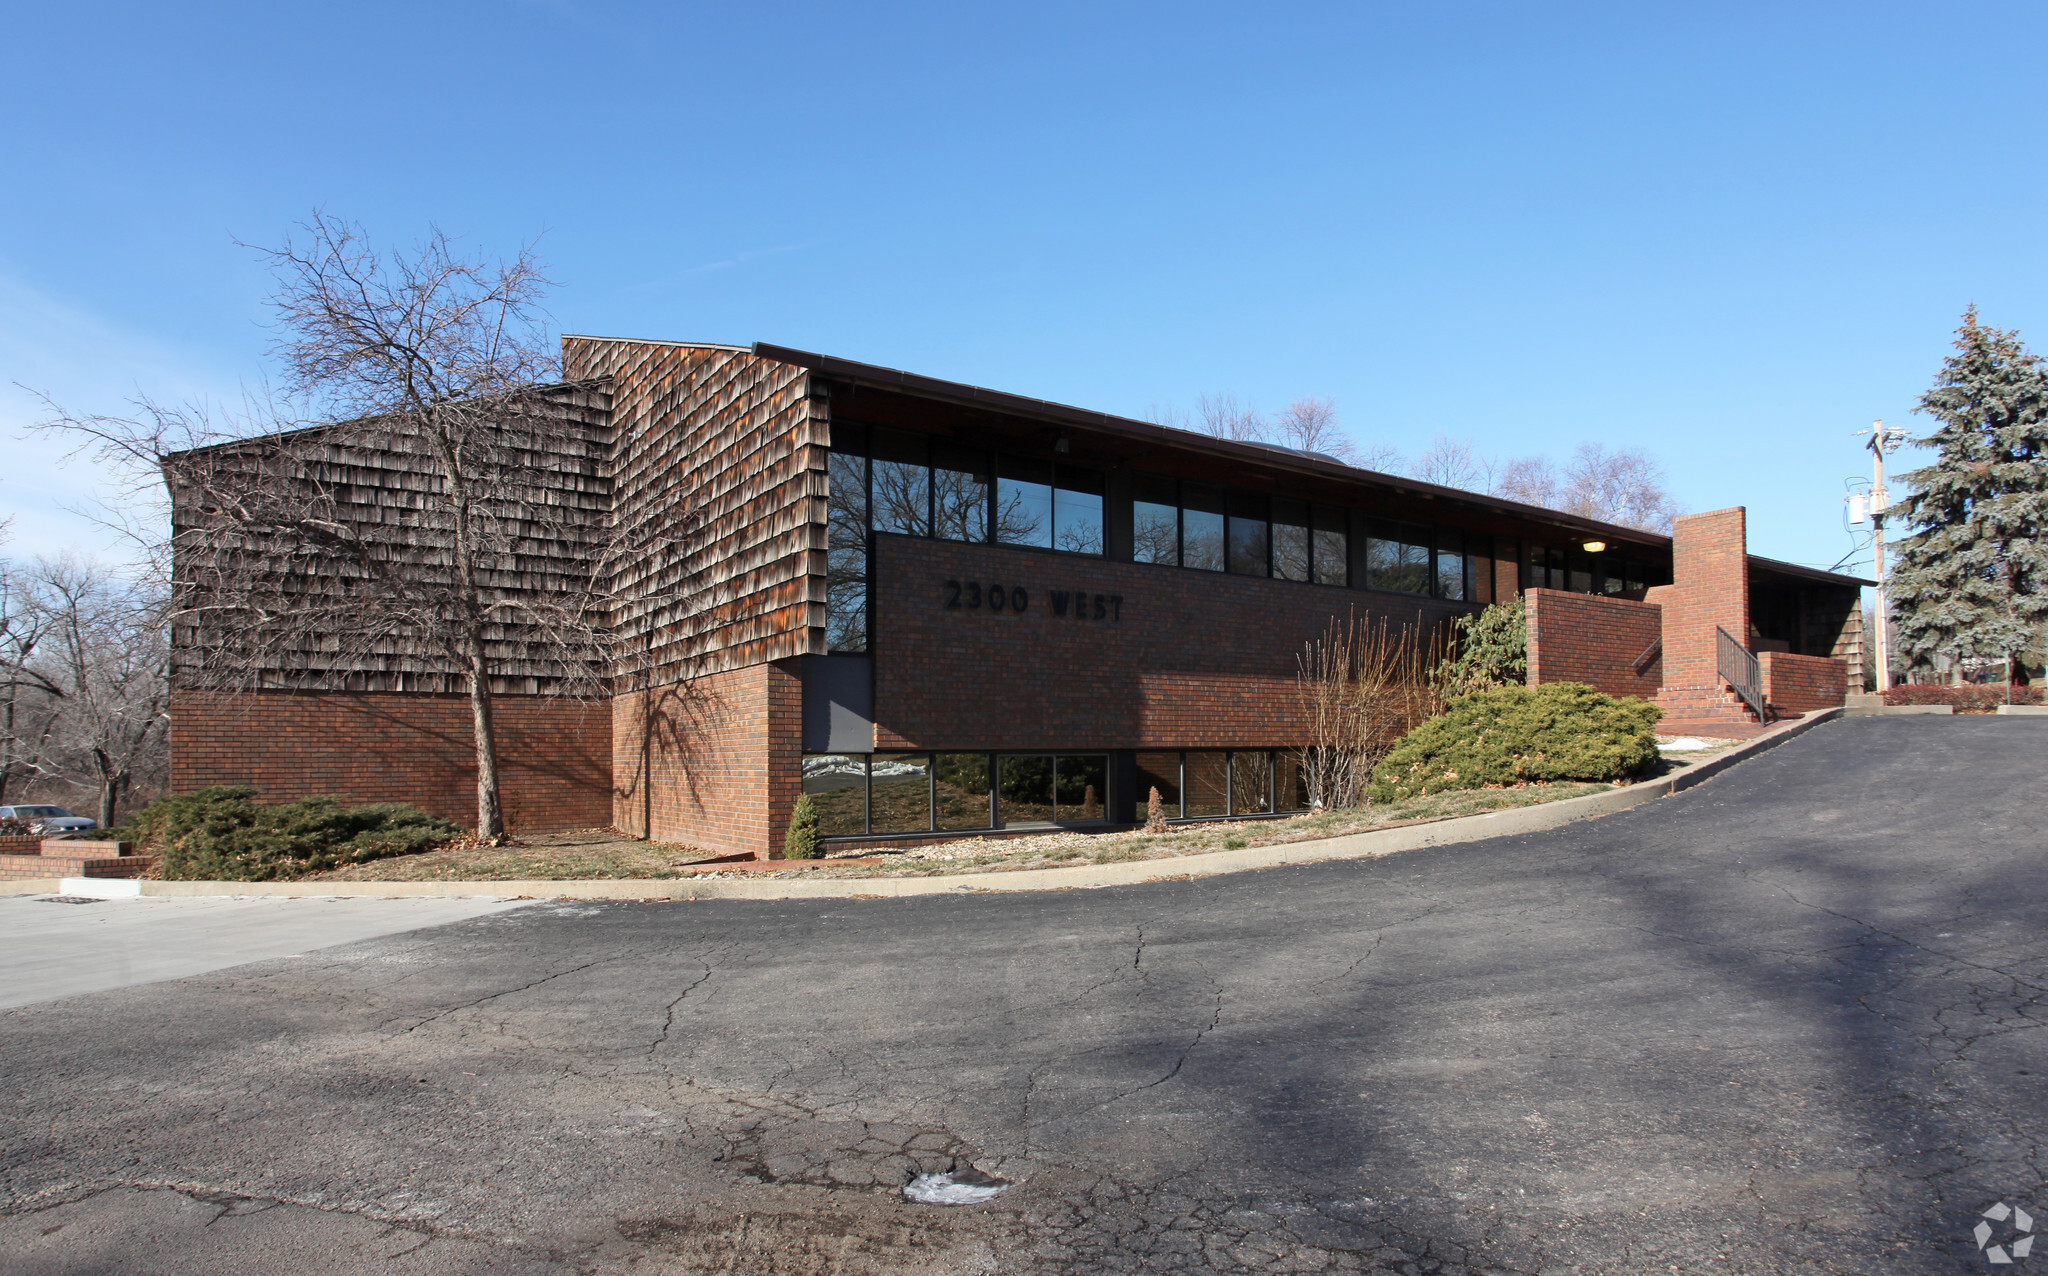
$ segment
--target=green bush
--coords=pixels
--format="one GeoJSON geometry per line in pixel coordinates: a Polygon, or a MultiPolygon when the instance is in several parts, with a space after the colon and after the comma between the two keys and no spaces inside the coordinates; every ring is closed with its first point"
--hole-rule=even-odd
{"type": "Polygon", "coordinates": [[[1449,699],[1497,686],[1524,684],[1528,662],[1525,601],[1519,597],[1511,602],[1491,604],[1478,614],[1459,617],[1454,624],[1454,645],[1457,655],[1439,663],[1430,676],[1433,684],[1449,699]]]}
{"type": "Polygon", "coordinates": [[[794,807],[791,820],[785,839],[784,854],[786,859],[811,859],[819,857],[819,816],[810,794],[801,794],[794,807]]]}
{"type": "Polygon", "coordinates": [[[407,804],[389,803],[347,807],[333,797],[312,797],[289,803],[268,805],[256,802],[257,790],[239,786],[217,786],[158,800],[134,815],[116,836],[136,843],[138,851],[160,855],[159,873],[169,879],[253,881],[284,879],[353,863],[426,850],[458,832],[451,822],[407,804]]]}
{"type": "Polygon", "coordinates": [[[1532,782],[1616,780],[1643,772],[1660,758],[1654,728],[1662,711],[1644,700],[1613,698],[1579,683],[1550,683],[1535,687],[1511,686],[1476,692],[1454,702],[1446,712],[1421,724],[1395,745],[1375,773],[1369,800],[1388,802],[1453,790],[1509,786],[1532,782]]]}

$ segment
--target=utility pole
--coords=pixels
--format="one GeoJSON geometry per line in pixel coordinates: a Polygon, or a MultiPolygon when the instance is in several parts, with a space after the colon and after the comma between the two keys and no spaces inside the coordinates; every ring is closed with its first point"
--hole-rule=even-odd
{"type": "Polygon", "coordinates": [[[1858,434],[1867,437],[1867,445],[1873,454],[1874,478],[1869,497],[1869,510],[1873,531],[1873,575],[1877,582],[1876,590],[1875,635],[1878,681],[1880,690],[1890,686],[1887,603],[1885,585],[1884,546],[1884,518],[1889,502],[1884,476],[1884,456],[1904,441],[1907,433],[1903,428],[1886,428],[1881,419],[1873,422],[1871,429],[1858,434]]]}

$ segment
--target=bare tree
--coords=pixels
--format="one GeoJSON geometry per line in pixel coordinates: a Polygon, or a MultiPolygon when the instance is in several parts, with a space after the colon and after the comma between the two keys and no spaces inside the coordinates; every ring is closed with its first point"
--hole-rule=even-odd
{"type": "Polygon", "coordinates": [[[1202,394],[1197,405],[1203,431],[1217,437],[1240,441],[1265,441],[1266,425],[1262,415],[1254,406],[1239,401],[1233,393],[1202,394]]]}
{"type": "Polygon", "coordinates": [[[1357,467],[1385,474],[1396,474],[1404,472],[1406,465],[1403,455],[1396,446],[1382,441],[1357,446],[1352,456],[1345,459],[1357,467]]]}
{"type": "Polygon", "coordinates": [[[1441,433],[1434,436],[1428,448],[1416,458],[1409,470],[1414,477],[1443,486],[1478,492],[1489,491],[1496,464],[1465,441],[1441,433]]]}
{"type": "Polygon", "coordinates": [[[1546,508],[1557,508],[1562,500],[1560,493],[1561,481],[1555,465],[1545,457],[1525,456],[1508,460],[1498,468],[1492,494],[1546,508]]]}
{"type": "Polygon", "coordinates": [[[1339,424],[1334,400],[1311,396],[1296,399],[1276,416],[1273,423],[1274,441],[1305,451],[1321,454],[1340,461],[1351,462],[1358,457],[1358,449],[1339,424]]]}
{"type": "Polygon", "coordinates": [[[266,253],[280,278],[273,302],[280,334],[275,348],[303,417],[264,403],[243,420],[217,424],[203,409],[166,409],[144,400],[138,420],[57,415],[49,424],[95,443],[102,457],[165,476],[171,503],[172,619],[178,630],[176,682],[194,691],[236,694],[267,688],[462,690],[468,697],[476,758],[477,835],[494,841],[505,836],[493,696],[509,691],[601,696],[635,656],[614,639],[611,590],[620,558],[687,532],[684,512],[654,509],[621,527],[605,511],[599,428],[582,411],[588,387],[561,385],[538,305],[547,283],[529,249],[507,263],[463,258],[438,231],[408,256],[375,253],[355,226],[315,214],[302,241],[266,253]]]}
{"type": "Polygon", "coordinates": [[[167,741],[168,662],[163,600],[152,586],[131,584],[82,559],[38,560],[20,576],[21,605],[41,639],[20,667],[24,687],[40,712],[16,715],[17,724],[35,723],[33,732],[9,730],[8,751],[38,779],[97,793],[97,817],[102,828],[115,825],[120,804],[141,781],[161,779],[167,741]]]}
{"type": "Polygon", "coordinates": [[[47,757],[61,701],[61,689],[37,667],[53,621],[52,613],[36,604],[28,575],[9,563],[0,563],[0,679],[4,679],[4,700],[0,700],[0,805],[25,781],[38,774],[42,760],[47,757]]]}
{"type": "Polygon", "coordinates": [[[1429,676],[1445,650],[1440,630],[1423,637],[1415,627],[1391,629],[1385,620],[1363,621],[1354,616],[1342,622],[1332,618],[1322,636],[1306,644],[1297,657],[1297,696],[1306,727],[1306,745],[1295,751],[1304,785],[1313,809],[1334,809],[1362,805],[1374,770],[1396,742],[1413,727],[1443,710],[1442,695],[1429,676]]]}
{"type": "Polygon", "coordinates": [[[1609,451],[1599,444],[1589,443],[1579,446],[1565,470],[1565,499],[1562,508],[1579,515],[1621,525],[1669,533],[1678,507],[1666,488],[1664,471],[1644,449],[1628,448],[1609,451]]]}

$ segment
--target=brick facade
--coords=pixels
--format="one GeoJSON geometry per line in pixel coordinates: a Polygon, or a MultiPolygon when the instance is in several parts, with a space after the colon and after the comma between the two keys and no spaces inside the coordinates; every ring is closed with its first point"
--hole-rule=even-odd
{"type": "Polygon", "coordinates": [[[611,720],[612,823],[624,832],[724,853],[752,853],[762,858],[779,849],[801,786],[801,687],[790,662],[755,665],[615,698],[611,720]]]}
{"type": "Polygon", "coordinates": [[[1614,696],[1655,697],[1661,686],[1663,659],[1654,656],[1639,673],[1634,664],[1660,640],[1663,632],[1663,610],[1658,604],[1549,589],[1527,590],[1528,685],[1565,681],[1586,683],[1614,696]]]}
{"type": "Polygon", "coordinates": [[[1767,703],[1776,708],[1793,712],[1802,712],[1839,706],[1845,702],[1850,663],[1842,658],[1809,656],[1780,652],[1764,652],[1759,655],[1767,703]]]}
{"type": "MultiPolygon", "coordinates": [[[[219,784],[252,785],[267,802],[324,794],[352,802],[404,801],[469,827],[476,819],[474,743],[467,697],[391,693],[258,693],[233,699],[176,695],[171,706],[172,792],[219,784]]],[[[508,824],[515,833],[605,826],[612,819],[609,703],[501,695],[494,700],[502,794],[508,824]]]]}
{"type": "Polygon", "coordinates": [[[1477,607],[1407,595],[1326,587],[989,545],[877,536],[874,615],[876,745],[877,749],[1091,749],[1278,748],[1303,743],[1296,689],[1297,657],[1332,621],[1384,619],[1394,626],[1440,623],[1477,607]],[[948,607],[948,582],[1024,592],[1027,608],[948,607]],[[1074,613],[1078,596],[1088,599],[1085,619],[1074,613]],[[1059,614],[1055,590],[1066,595],[1065,615],[1059,614]]]}

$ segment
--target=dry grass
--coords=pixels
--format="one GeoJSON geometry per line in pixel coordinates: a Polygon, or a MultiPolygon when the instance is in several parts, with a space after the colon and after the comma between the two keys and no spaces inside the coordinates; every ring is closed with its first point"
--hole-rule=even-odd
{"type": "Polygon", "coordinates": [[[607,828],[531,836],[510,847],[489,847],[464,837],[443,848],[411,855],[381,859],[313,875],[311,880],[364,881],[570,880],[604,878],[676,878],[687,874],[680,866],[713,854],[687,846],[639,841],[607,828]]]}

